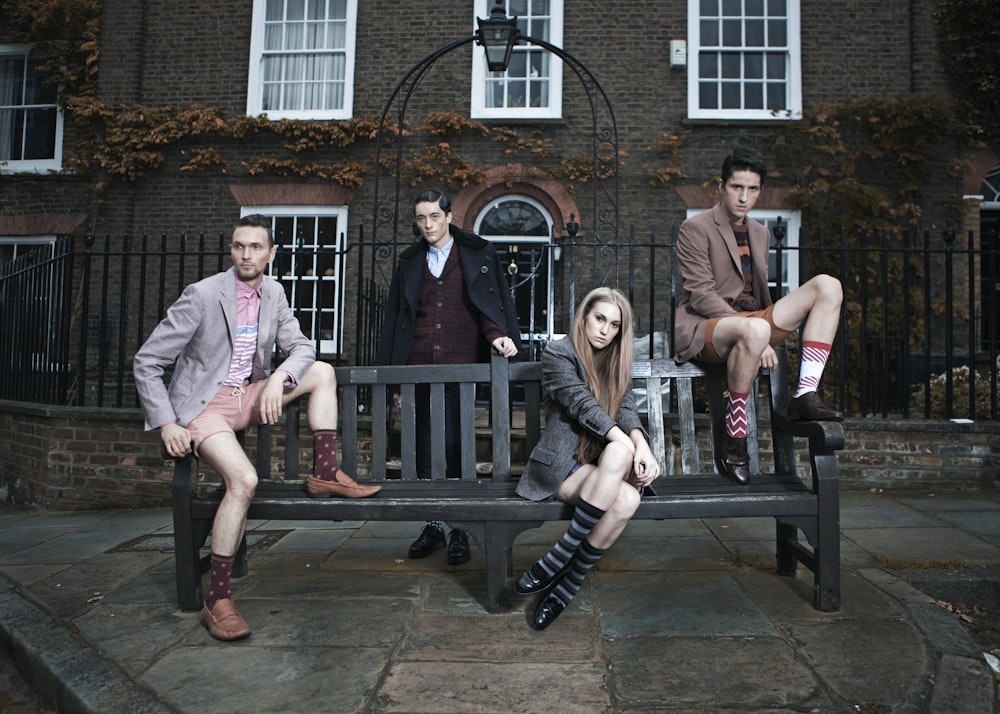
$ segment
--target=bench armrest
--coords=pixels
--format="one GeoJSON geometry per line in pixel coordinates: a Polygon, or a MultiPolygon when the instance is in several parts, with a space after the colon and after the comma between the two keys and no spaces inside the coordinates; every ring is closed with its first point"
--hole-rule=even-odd
{"type": "Polygon", "coordinates": [[[776,432],[784,432],[790,434],[794,437],[804,437],[809,439],[811,453],[816,454],[830,454],[845,447],[845,438],[842,424],[838,422],[800,421],[794,421],[774,410],[771,415],[772,427],[776,432]]]}

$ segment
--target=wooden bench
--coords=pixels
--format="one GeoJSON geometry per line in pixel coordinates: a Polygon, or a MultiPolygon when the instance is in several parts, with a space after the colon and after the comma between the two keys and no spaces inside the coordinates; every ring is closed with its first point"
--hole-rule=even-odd
{"type": "MultiPolygon", "coordinates": [[[[383,490],[371,499],[310,499],[304,490],[299,461],[299,407],[293,404],[286,414],[284,473],[277,477],[271,475],[271,427],[258,429],[257,462],[260,482],[248,515],[251,519],[417,521],[437,519],[468,532],[485,555],[487,611],[506,610],[506,578],[512,576],[512,551],[518,535],[547,521],[570,519],[573,509],[559,502],[532,502],[515,495],[517,473],[512,466],[512,443],[519,444],[527,454],[541,433],[541,364],[510,362],[496,354],[488,364],[443,366],[341,367],[336,370],[340,391],[342,466],[348,473],[359,474],[368,456],[368,474],[359,477],[382,483],[383,490]],[[462,397],[462,478],[446,480],[444,446],[444,383],[459,383],[462,397]],[[430,383],[433,479],[416,479],[413,392],[417,383],[430,383]],[[476,386],[481,400],[488,388],[488,430],[492,454],[484,469],[476,470],[476,386]],[[387,404],[394,388],[402,393],[404,406],[399,421],[400,459],[389,456],[392,431],[387,426],[387,404]],[[358,427],[364,412],[370,413],[370,434],[358,427]]],[[[661,462],[662,475],[644,497],[635,519],[774,517],[776,525],[776,567],[778,574],[792,576],[800,562],[813,572],[813,606],[832,612],[840,606],[839,547],[839,501],[836,453],[845,443],[841,424],[828,422],[791,422],[785,416],[789,399],[786,353],[779,350],[779,367],[759,377],[770,417],[757,421],[755,402],[751,400],[749,444],[752,476],[750,486],[739,487],[716,473],[710,443],[721,439],[724,409],[724,370],[664,360],[636,361],[633,372],[636,384],[646,389],[651,447],[661,462]],[[762,470],[758,443],[766,428],[770,433],[773,468],[762,470]],[[696,415],[696,383],[705,382],[709,415],[696,415]]],[[[189,457],[176,463],[173,484],[173,501],[178,604],[184,610],[200,609],[202,598],[200,579],[206,564],[199,554],[209,534],[222,489],[207,490],[197,485],[193,459],[189,457]]],[[[234,575],[246,573],[244,541],[234,575]]]]}

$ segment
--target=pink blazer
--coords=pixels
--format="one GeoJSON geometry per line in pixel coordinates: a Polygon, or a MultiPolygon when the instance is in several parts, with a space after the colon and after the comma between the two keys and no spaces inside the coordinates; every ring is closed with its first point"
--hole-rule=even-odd
{"type": "MultiPolygon", "coordinates": [[[[678,270],[682,280],[682,289],[674,317],[675,360],[680,363],[689,360],[703,350],[705,337],[705,324],[709,318],[739,314],[731,305],[742,291],[744,282],[735,236],[721,203],[713,208],[685,221],[680,228],[676,250],[678,270]]],[[[765,226],[747,217],[752,269],[752,290],[763,309],[771,304],[767,280],[767,265],[769,246],[769,232],[765,226]]]]}

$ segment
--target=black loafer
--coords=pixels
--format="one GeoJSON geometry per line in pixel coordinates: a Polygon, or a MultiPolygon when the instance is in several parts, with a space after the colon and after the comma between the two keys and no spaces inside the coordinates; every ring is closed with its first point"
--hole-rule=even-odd
{"type": "Polygon", "coordinates": [[[471,557],[468,540],[467,532],[457,529],[453,529],[449,535],[447,555],[447,563],[450,565],[460,565],[469,561],[471,557]]]}
{"type": "Polygon", "coordinates": [[[446,539],[443,531],[435,526],[428,524],[424,528],[420,536],[414,541],[409,550],[409,557],[414,559],[423,558],[445,546],[446,539]]]}
{"type": "Polygon", "coordinates": [[[527,595],[536,593],[548,589],[551,584],[559,577],[571,568],[576,558],[575,552],[573,556],[570,560],[560,571],[550,576],[544,570],[537,561],[519,577],[514,587],[515,593],[519,595],[527,595]]]}
{"type": "Polygon", "coordinates": [[[551,594],[542,595],[534,612],[532,623],[533,628],[537,630],[543,630],[556,620],[565,607],[562,603],[551,594]]]}

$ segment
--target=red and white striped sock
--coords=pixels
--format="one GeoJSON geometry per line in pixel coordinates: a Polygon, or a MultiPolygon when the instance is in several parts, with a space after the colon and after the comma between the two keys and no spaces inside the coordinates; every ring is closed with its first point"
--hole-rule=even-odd
{"type": "Polygon", "coordinates": [[[832,347],[830,344],[812,341],[807,341],[802,344],[799,383],[794,396],[796,398],[808,392],[817,390],[821,378],[832,347]]]}

